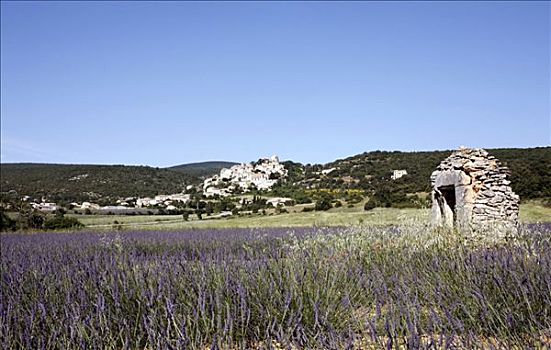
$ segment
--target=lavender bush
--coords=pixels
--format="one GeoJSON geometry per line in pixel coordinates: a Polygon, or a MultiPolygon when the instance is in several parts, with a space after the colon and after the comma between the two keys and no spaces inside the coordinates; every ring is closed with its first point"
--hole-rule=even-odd
{"type": "Polygon", "coordinates": [[[170,232],[69,233],[13,234],[1,236],[1,269],[0,340],[3,349],[193,349],[216,348],[361,348],[365,349],[394,348],[535,348],[549,346],[551,323],[551,229],[544,226],[525,227],[519,237],[506,241],[478,243],[469,242],[457,235],[432,232],[421,226],[387,228],[271,229],[170,232]]]}

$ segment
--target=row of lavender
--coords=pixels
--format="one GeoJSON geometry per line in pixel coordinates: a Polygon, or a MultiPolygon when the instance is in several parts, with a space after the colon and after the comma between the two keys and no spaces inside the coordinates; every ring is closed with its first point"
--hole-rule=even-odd
{"type": "Polygon", "coordinates": [[[549,339],[546,333],[551,327],[551,233],[550,227],[538,226],[524,229],[521,237],[508,242],[469,244],[456,237],[440,237],[421,227],[410,228],[223,230],[217,231],[49,234],[18,234],[1,236],[0,346],[4,349],[63,349],[78,348],[101,349],[156,349],[292,347],[298,348],[395,347],[402,344],[410,348],[482,347],[492,344],[542,347],[549,339]]]}

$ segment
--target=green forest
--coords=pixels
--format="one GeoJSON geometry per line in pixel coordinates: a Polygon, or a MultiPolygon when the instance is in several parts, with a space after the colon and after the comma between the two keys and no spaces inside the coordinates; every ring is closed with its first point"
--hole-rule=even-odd
{"type": "Polygon", "coordinates": [[[63,203],[89,201],[108,204],[119,198],[152,196],[162,193],[178,193],[183,191],[188,184],[197,183],[199,179],[185,173],[163,169],[144,166],[102,165],[70,165],[48,164],[2,164],[0,168],[1,180],[1,191],[4,195],[8,193],[20,195],[27,195],[34,199],[46,198],[57,203],[63,203]]]}
{"type": "MultiPolygon", "coordinates": [[[[346,199],[351,196],[350,190],[361,190],[363,195],[376,198],[378,202],[376,206],[418,206],[426,205],[427,196],[430,191],[430,176],[440,162],[451,154],[450,151],[410,152],[399,152],[377,151],[364,153],[322,165],[315,165],[285,162],[286,167],[289,171],[289,176],[286,182],[279,185],[274,191],[281,195],[289,195],[300,201],[306,195],[319,192],[346,199]],[[391,180],[392,170],[407,169],[407,175],[397,180],[391,180]],[[329,169],[335,169],[324,176],[321,172],[329,169]],[[330,189],[332,192],[315,190],[323,190],[330,189]]],[[[523,149],[488,149],[489,153],[497,157],[501,163],[509,168],[512,189],[523,199],[551,198],[551,147],[523,149]]]]}
{"type": "MultiPolygon", "coordinates": [[[[375,199],[374,206],[426,206],[427,195],[430,191],[430,174],[443,159],[450,155],[452,151],[406,152],[373,151],[360,154],[325,164],[303,164],[290,161],[283,162],[289,173],[288,177],[273,188],[271,192],[256,192],[255,194],[292,197],[297,204],[319,201],[357,203],[366,197],[375,199]],[[397,180],[391,180],[391,174],[394,169],[406,169],[408,174],[397,180]]],[[[119,198],[153,196],[159,194],[180,193],[189,185],[199,185],[205,177],[217,173],[222,166],[234,164],[230,162],[207,162],[179,166],[172,168],[156,168],[144,166],[104,165],[11,164],[2,164],[0,168],[2,196],[21,196],[27,195],[34,199],[46,198],[57,203],[92,201],[108,204],[119,198]]],[[[509,167],[513,190],[523,199],[551,199],[551,146],[525,149],[487,149],[490,153],[498,158],[504,166],[509,167]]]]}

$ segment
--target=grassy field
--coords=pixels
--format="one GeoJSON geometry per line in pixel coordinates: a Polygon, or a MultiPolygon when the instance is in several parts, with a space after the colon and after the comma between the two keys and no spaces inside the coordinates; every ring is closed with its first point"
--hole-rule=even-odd
{"type": "MultiPolygon", "coordinates": [[[[276,215],[272,213],[265,215],[256,215],[226,218],[211,218],[205,215],[202,221],[192,214],[189,221],[184,221],[181,215],[147,216],[103,215],[73,215],[86,225],[86,229],[111,230],[115,228],[127,230],[146,229],[157,230],[161,229],[172,230],[208,228],[239,228],[328,226],[369,225],[375,226],[400,225],[411,222],[424,222],[429,221],[430,209],[412,209],[378,208],[366,212],[361,207],[347,208],[343,207],[320,212],[293,212],[276,215]]],[[[522,223],[551,222],[551,209],[534,203],[521,204],[520,217],[522,223]]]]}
{"type": "Polygon", "coordinates": [[[529,203],[521,205],[520,210],[520,221],[530,223],[543,222],[551,222],[551,208],[543,206],[538,202],[532,202],[534,203],[529,203]]]}

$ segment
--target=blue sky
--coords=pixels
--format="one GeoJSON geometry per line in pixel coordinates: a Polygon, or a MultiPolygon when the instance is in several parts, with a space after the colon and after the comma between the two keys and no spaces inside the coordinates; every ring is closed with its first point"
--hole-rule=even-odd
{"type": "Polygon", "coordinates": [[[208,160],[249,161],[273,154],[304,163],[323,163],[371,150],[419,150],[452,149],[462,145],[485,148],[546,146],[551,143],[550,108],[550,6],[548,2],[214,2],[139,2],[1,2],[1,162],[34,162],[169,165],[208,160]]]}

